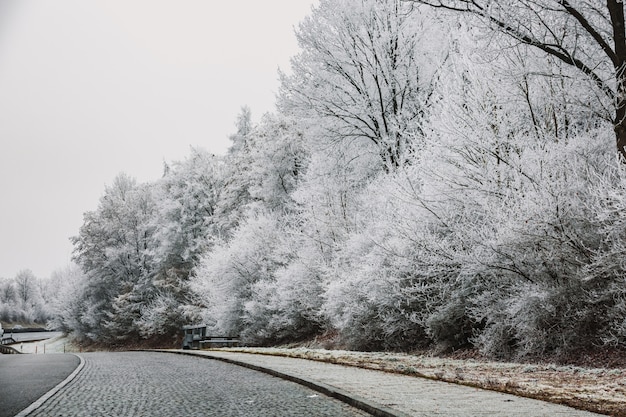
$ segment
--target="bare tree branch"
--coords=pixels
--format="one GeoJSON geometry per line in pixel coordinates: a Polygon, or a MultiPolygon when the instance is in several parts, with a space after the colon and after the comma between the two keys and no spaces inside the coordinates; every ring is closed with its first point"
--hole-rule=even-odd
{"type": "Polygon", "coordinates": [[[595,85],[613,104],[615,113],[613,121],[618,151],[626,159],[626,38],[623,0],[607,0],[604,6],[600,6],[598,2],[562,0],[404,0],[447,10],[475,16],[492,26],[496,31],[503,33],[523,44],[531,46],[577,69],[592,81],[595,85]],[[609,77],[610,67],[613,73],[609,77]]]}

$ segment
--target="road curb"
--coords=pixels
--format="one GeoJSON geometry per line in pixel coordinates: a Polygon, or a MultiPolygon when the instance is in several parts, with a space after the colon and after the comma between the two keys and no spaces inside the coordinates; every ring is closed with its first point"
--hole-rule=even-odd
{"type": "Polygon", "coordinates": [[[211,355],[210,351],[200,351],[155,349],[153,350],[141,350],[143,351],[169,353],[193,356],[203,358],[217,360],[261,372],[302,385],[321,393],[341,401],[370,414],[376,417],[411,417],[407,414],[390,408],[355,395],[336,387],[306,378],[260,366],[241,361],[211,355]]]}
{"type": "Polygon", "coordinates": [[[19,413],[14,417],[25,417],[32,413],[40,407],[49,399],[73,380],[83,368],[85,364],[84,360],[81,356],[71,353],[67,353],[78,357],[80,361],[78,366],[76,368],[71,374],[49,391],[38,399],[25,409],[19,413]]]}

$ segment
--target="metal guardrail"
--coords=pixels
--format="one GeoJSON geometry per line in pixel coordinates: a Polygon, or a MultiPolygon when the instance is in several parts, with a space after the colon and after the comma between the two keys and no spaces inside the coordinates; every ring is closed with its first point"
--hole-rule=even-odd
{"type": "Polygon", "coordinates": [[[0,345],[0,353],[5,354],[20,354],[22,353],[12,347],[4,345],[0,345]]]}
{"type": "Polygon", "coordinates": [[[10,336],[2,339],[0,345],[5,345],[10,344],[17,343],[15,339],[14,338],[10,336]]]}
{"type": "Polygon", "coordinates": [[[199,344],[200,349],[214,348],[225,347],[239,347],[239,339],[235,337],[206,337],[205,339],[200,341],[199,344]]]}

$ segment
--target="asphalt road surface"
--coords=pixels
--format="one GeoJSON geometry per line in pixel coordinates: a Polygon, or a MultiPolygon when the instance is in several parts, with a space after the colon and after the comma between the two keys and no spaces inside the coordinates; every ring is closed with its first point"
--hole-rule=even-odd
{"type": "Polygon", "coordinates": [[[79,358],[71,354],[27,355],[10,354],[4,355],[0,354],[0,417],[14,416],[31,404],[70,375],[79,364],[79,358]]]}
{"type": "Polygon", "coordinates": [[[204,358],[149,352],[135,352],[105,353],[82,353],[85,365],[72,382],[68,384],[36,410],[30,416],[202,416],[238,416],[253,417],[276,416],[325,416],[340,417],[369,415],[339,401],[322,395],[303,386],[242,367],[204,358]]]}

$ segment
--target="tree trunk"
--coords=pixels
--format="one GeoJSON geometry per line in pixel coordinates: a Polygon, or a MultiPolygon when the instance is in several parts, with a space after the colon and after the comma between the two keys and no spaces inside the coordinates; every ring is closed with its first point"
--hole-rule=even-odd
{"type": "Polygon", "coordinates": [[[626,38],[624,14],[624,8],[622,0],[607,0],[607,6],[611,19],[611,23],[613,31],[614,51],[612,58],[615,69],[616,84],[615,109],[614,129],[616,136],[616,140],[617,150],[626,163],[626,72],[626,38]]]}
{"type": "MultiPolygon", "coordinates": [[[[614,123],[614,127],[616,138],[617,149],[622,158],[622,162],[626,162],[626,100],[620,97],[617,102],[616,117],[614,123]]],[[[620,94],[624,94],[624,92],[620,92],[620,94]]]]}

